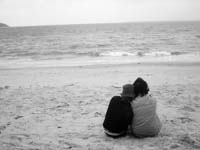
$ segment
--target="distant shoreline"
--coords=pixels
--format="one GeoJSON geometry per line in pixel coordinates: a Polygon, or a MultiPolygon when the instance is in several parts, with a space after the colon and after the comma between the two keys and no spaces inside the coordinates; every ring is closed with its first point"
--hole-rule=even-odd
{"type": "Polygon", "coordinates": [[[0,23],[0,24],[0,28],[10,27],[6,24],[2,23],[0,23]]]}

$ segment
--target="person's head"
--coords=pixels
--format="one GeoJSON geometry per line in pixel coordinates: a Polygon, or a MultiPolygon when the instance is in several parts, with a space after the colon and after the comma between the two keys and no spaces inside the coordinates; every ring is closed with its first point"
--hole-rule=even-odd
{"type": "Polygon", "coordinates": [[[133,99],[135,97],[133,85],[131,84],[126,84],[124,85],[123,86],[121,96],[123,98],[129,98],[133,99]]]}
{"type": "Polygon", "coordinates": [[[134,89],[135,97],[142,96],[146,96],[144,95],[148,94],[149,90],[147,82],[143,80],[143,79],[139,77],[140,78],[137,78],[133,84],[134,89]]]}

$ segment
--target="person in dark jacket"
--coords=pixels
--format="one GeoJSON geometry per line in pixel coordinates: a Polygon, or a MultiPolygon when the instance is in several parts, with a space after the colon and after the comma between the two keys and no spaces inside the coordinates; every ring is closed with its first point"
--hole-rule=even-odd
{"type": "Polygon", "coordinates": [[[132,84],[127,84],[123,86],[123,90],[121,94],[121,96],[115,96],[111,99],[106,113],[104,122],[103,123],[104,130],[106,135],[113,137],[120,137],[126,135],[128,127],[132,123],[133,113],[132,109],[131,104],[130,102],[132,101],[134,97],[133,86],[132,84]]]}

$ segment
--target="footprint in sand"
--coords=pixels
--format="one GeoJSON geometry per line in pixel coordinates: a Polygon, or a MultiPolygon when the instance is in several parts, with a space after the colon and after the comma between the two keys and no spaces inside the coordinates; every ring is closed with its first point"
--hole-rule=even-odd
{"type": "Polygon", "coordinates": [[[94,115],[94,117],[98,117],[103,115],[102,114],[98,112],[95,112],[94,115]]]}
{"type": "Polygon", "coordinates": [[[177,119],[181,120],[182,123],[185,123],[194,122],[194,120],[188,117],[180,117],[177,119]]]}
{"type": "Polygon", "coordinates": [[[9,86],[3,86],[5,87],[0,87],[0,90],[9,89],[11,87],[9,86]]]}
{"type": "Polygon", "coordinates": [[[58,143],[63,145],[68,149],[81,148],[81,145],[76,144],[68,141],[62,140],[57,141],[60,142],[58,143]]]}
{"type": "Polygon", "coordinates": [[[176,149],[181,147],[181,145],[177,144],[172,144],[171,146],[170,144],[170,149],[176,149]]]}
{"type": "Polygon", "coordinates": [[[24,116],[17,116],[13,119],[17,119],[15,120],[22,118],[24,116]]]}
{"type": "Polygon", "coordinates": [[[200,149],[200,141],[199,137],[197,137],[193,135],[189,135],[185,134],[187,135],[182,135],[179,140],[179,143],[183,145],[186,145],[192,148],[196,149],[200,149]]]}
{"type": "Polygon", "coordinates": [[[0,133],[1,135],[2,131],[6,129],[11,123],[9,122],[5,125],[0,125],[0,133]]]}
{"type": "Polygon", "coordinates": [[[0,126],[0,135],[2,131],[6,129],[6,127],[7,126],[4,125],[0,126]]]}
{"type": "Polygon", "coordinates": [[[89,114],[89,112],[82,112],[81,115],[85,115],[89,114]]]}
{"type": "Polygon", "coordinates": [[[10,137],[10,139],[19,141],[20,142],[24,140],[22,139],[28,139],[31,137],[27,134],[11,134],[10,137]]]}
{"type": "Polygon", "coordinates": [[[11,87],[9,86],[4,86],[5,89],[9,89],[11,87]]]}
{"type": "Polygon", "coordinates": [[[195,112],[197,111],[193,108],[189,106],[185,106],[182,108],[180,109],[186,111],[191,112],[195,112]]]}

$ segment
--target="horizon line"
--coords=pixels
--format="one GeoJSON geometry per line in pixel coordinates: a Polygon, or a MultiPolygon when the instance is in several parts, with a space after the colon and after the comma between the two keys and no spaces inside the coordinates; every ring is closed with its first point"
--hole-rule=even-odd
{"type": "Polygon", "coordinates": [[[172,22],[170,23],[181,22],[200,22],[200,20],[176,20],[178,21],[174,20],[162,20],[160,21],[156,20],[152,21],[154,20],[150,21],[130,21],[114,22],[105,22],[89,23],[76,23],[60,24],[45,24],[27,25],[11,26],[5,23],[2,23],[8,25],[10,27],[31,27],[46,26],[65,26],[80,25],[94,25],[109,24],[121,24],[136,23],[163,23],[170,22],[168,23],[172,22]]]}

